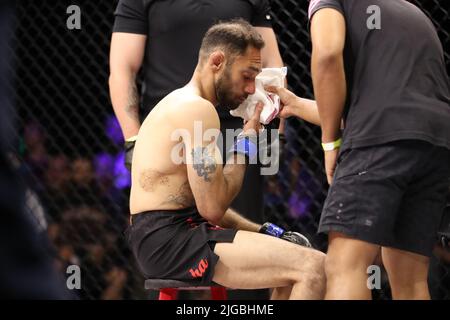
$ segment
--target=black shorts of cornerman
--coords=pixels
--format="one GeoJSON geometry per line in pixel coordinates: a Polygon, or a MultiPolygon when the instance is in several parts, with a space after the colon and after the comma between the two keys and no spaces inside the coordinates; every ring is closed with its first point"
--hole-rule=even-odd
{"type": "Polygon", "coordinates": [[[417,140],[403,140],[382,145],[345,150],[340,154],[332,185],[330,187],[324,206],[318,232],[339,232],[356,239],[386,247],[390,247],[427,256],[431,255],[432,249],[437,240],[437,231],[445,205],[450,173],[450,150],[417,140]]]}
{"type": "Polygon", "coordinates": [[[211,285],[215,267],[219,257],[214,253],[215,243],[220,242],[233,242],[237,230],[225,229],[209,224],[198,212],[195,207],[171,211],[150,211],[132,215],[132,222],[125,232],[126,239],[138,263],[139,267],[147,279],[167,279],[191,282],[195,285],[211,285]]]}

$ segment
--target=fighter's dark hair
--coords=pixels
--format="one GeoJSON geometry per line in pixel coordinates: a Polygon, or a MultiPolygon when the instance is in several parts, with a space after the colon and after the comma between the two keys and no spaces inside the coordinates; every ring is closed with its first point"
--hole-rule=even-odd
{"type": "Polygon", "coordinates": [[[225,22],[220,22],[212,26],[206,33],[202,41],[199,56],[200,61],[204,61],[211,53],[217,50],[222,50],[230,60],[239,55],[243,55],[249,47],[253,47],[257,49],[262,49],[265,44],[261,36],[251,24],[242,19],[235,19],[225,22]]]}

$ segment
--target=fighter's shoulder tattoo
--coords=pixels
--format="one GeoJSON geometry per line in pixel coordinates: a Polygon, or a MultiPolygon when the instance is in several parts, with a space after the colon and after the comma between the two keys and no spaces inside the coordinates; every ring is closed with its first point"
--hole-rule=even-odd
{"type": "Polygon", "coordinates": [[[193,167],[196,171],[198,176],[203,178],[205,182],[210,182],[210,175],[216,172],[217,166],[214,155],[209,148],[205,147],[197,147],[192,149],[191,153],[193,160],[193,167]]]}

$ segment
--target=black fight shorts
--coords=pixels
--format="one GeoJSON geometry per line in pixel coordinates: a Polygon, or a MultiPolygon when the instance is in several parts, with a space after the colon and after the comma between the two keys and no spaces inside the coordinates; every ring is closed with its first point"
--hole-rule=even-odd
{"type": "Polygon", "coordinates": [[[332,185],[330,187],[324,206],[318,232],[336,231],[356,239],[386,247],[390,247],[427,256],[431,255],[433,247],[437,240],[437,231],[445,205],[450,173],[450,150],[417,140],[404,140],[376,146],[345,150],[340,154],[332,185]]]}
{"type": "Polygon", "coordinates": [[[166,279],[190,282],[194,285],[211,285],[215,266],[219,258],[214,252],[216,242],[233,242],[237,230],[225,229],[209,224],[198,212],[196,208],[187,208],[179,210],[167,211],[150,211],[132,215],[132,222],[125,232],[126,239],[143,274],[148,279],[166,279]]]}

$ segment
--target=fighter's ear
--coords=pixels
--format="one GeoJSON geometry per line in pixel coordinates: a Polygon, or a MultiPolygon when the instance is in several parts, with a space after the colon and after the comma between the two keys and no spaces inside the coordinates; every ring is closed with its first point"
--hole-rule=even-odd
{"type": "Polygon", "coordinates": [[[209,63],[214,72],[220,71],[223,67],[225,63],[225,55],[223,51],[217,50],[219,51],[215,51],[210,55],[209,62],[209,63]]]}

